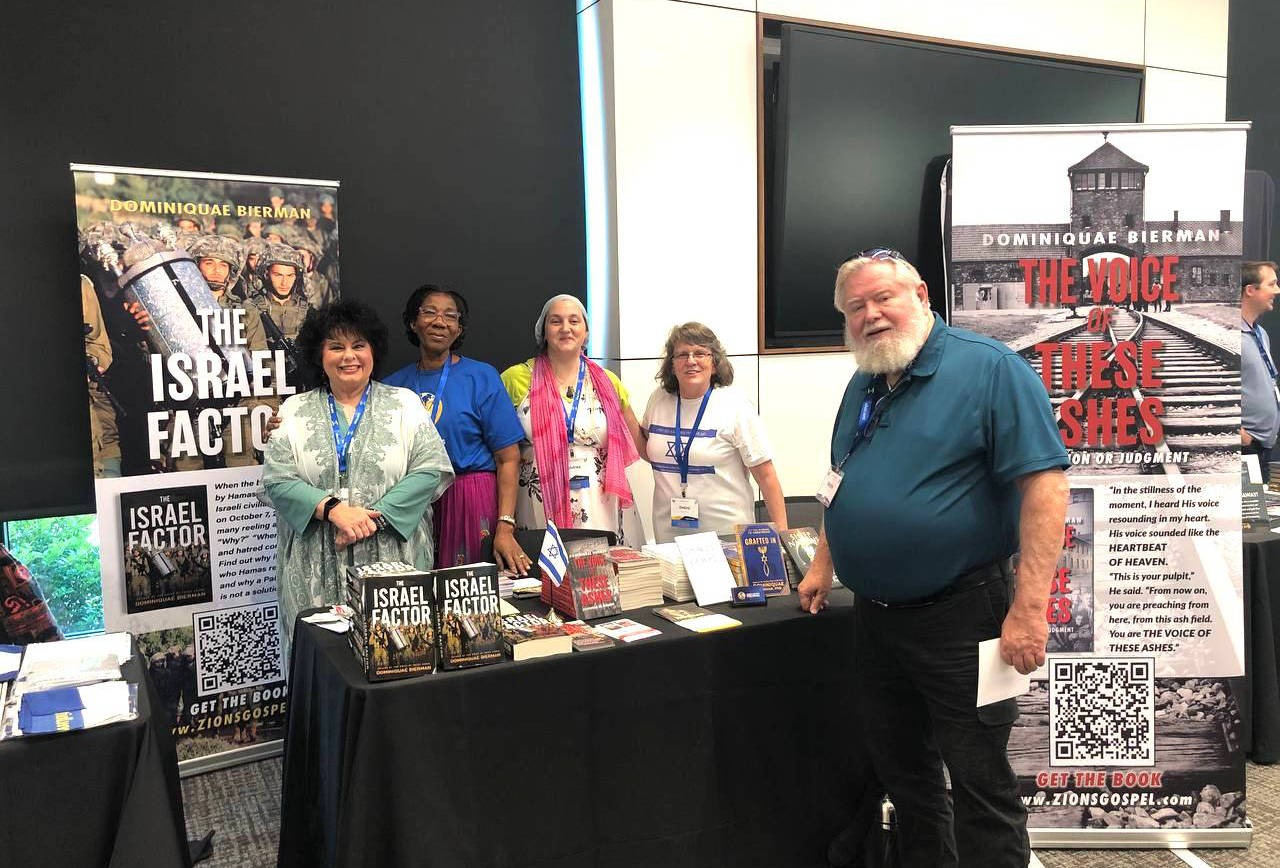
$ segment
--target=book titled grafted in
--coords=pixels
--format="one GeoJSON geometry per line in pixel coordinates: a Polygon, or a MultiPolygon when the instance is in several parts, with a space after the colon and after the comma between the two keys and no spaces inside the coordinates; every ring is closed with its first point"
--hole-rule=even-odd
{"type": "Polygon", "coordinates": [[[770,523],[737,524],[736,534],[743,573],[743,584],[761,587],[767,596],[782,596],[790,593],[790,585],[787,579],[782,542],[774,525],[770,523]]]}

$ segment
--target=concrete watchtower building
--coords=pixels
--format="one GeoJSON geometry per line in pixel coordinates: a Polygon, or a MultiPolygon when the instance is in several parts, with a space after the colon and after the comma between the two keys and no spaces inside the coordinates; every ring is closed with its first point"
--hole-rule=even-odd
{"type": "Polygon", "coordinates": [[[1143,214],[1145,180],[1149,167],[1135,160],[1110,143],[1105,141],[1101,146],[1068,169],[1072,192],[1070,231],[1076,233],[1133,229],[1142,230],[1145,225],[1143,214]]]}

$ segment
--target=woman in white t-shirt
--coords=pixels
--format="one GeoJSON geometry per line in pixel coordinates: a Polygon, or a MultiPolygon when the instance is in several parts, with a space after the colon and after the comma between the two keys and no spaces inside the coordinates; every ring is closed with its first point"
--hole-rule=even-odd
{"type": "Polygon", "coordinates": [[[656,378],[661,386],[652,393],[640,424],[655,479],[653,502],[653,529],[657,542],[670,542],[678,534],[707,531],[730,533],[736,524],[755,522],[752,476],[759,485],[770,517],[780,530],[788,528],[784,500],[772,460],[772,455],[759,414],[746,395],[733,387],[733,368],[713,330],[700,323],[690,322],[674,327],[667,338],[663,362],[656,378]]]}

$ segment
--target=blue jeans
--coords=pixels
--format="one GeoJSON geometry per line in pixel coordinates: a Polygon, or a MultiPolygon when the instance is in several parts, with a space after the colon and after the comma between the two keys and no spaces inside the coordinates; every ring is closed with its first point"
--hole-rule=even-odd
{"type": "Polygon", "coordinates": [[[1009,605],[1009,585],[998,576],[994,581],[917,608],[887,608],[860,598],[855,612],[857,665],[863,703],[862,724],[872,763],[897,809],[899,846],[904,867],[913,868],[1025,868],[1029,858],[1026,814],[1006,752],[1010,730],[1019,713],[1014,699],[975,709],[977,678],[977,642],[998,636],[1009,605]],[[951,779],[952,799],[948,801],[943,778],[944,760],[951,779]]]}

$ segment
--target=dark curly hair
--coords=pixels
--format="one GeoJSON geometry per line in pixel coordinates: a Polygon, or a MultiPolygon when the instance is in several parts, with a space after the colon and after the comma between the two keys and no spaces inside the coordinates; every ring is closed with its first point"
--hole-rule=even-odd
{"type": "Polygon", "coordinates": [[[306,382],[324,385],[327,381],[322,365],[322,357],[325,341],[336,335],[360,336],[368,341],[373,355],[373,379],[378,378],[382,363],[388,353],[389,331],[371,306],[353,299],[342,299],[325,306],[309,310],[298,334],[296,342],[301,363],[305,370],[306,382]]]}
{"type": "Polygon", "coordinates": [[[408,340],[414,346],[420,346],[420,339],[413,329],[413,325],[418,317],[419,310],[426,297],[433,294],[445,295],[452,298],[458,310],[460,333],[451,346],[451,351],[456,352],[460,351],[466,337],[469,320],[469,306],[464,296],[456,291],[428,283],[419,287],[412,292],[407,301],[402,316],[402,320],[408,340]]]}

